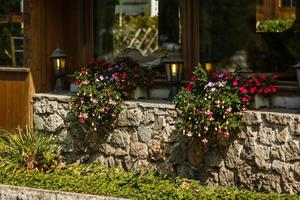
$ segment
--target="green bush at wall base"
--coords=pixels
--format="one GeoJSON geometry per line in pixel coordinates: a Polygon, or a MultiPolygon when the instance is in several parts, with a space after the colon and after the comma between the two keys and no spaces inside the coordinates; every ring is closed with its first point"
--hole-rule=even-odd
{"type": "Polygon", "coordinates": [[[93,194],[100,195],[115,196],[136,199],[191,199],[248,199],[271,200],[282,199],[293,200],[300,199],[300,196],[282,195],[274,193],[267,194],[251,192],[247,190],[233,188],[200,186],[199,182],[180,178],[171,178],[164,176],[157,176],[152,173],[143,174],[136,172],[126,172],[120,169],[106,169],[98,165],[94,164],[92,165],[70,165],[64,170],[56,170],[50,173],[42,173],[37,171],[29,172],[24,170],[13,173],[0,173],[0,183],[14,185],[55,190],[59,190],[93,194]]]}

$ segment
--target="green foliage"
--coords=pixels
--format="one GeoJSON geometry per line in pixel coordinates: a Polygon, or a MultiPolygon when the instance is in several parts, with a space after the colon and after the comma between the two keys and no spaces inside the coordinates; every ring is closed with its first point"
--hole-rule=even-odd
{"type": "Polygon", "coordinates": [[[107,169],[95,164],[91,165],[70,165],[64,170],[56,170],[50,173],[42,173],[35,171],[31,172],[25,171],[21,171],[17,173],[0,173],[0,183],[5,184],[11,184],[21,186],[26,186],[38,188],[84,193],[100,195],[115,196],[136,199],[147,199],[151,200],[164,199],[179,199],[184,200],[188,199],[192,200],[205,199],[209,200],[214,199],[233,199],[237,200],[248,199],[267,200],[271,199],[276,200],[282,199],[291,200],[295,200],[300,199],[299,196],[283,195],[272,193],[268,194],[251,192],[247,190],[242,189],[219,187],[211,187],[200,185],[199,182],[182,178],[172,178],[164,176],[158,176],[153,173],[142,174],[137,172],[126,172],[121,169],[107,169]]]}
{"type": "Polygon", "coordinates": [[[189,85],[176,96],[175,101],[176,107],[180,112],[182,116],[182,120],[179,125],[181,131],[186,135],[199,137],[204,145],[209,144],[214,144],[224,137],[227,138],[241,129],[242,125],[240,118],[241,118],[240,112],[244,105],[241,101],[241,97],[237,88],[235,87],[231,87],[232,74],[226,73],[221,73],[209,74],[199,65],[194,72],[194,76],[189,85]]]}
{"type": "Polygon", "coordinates": [[[76,83],[78,86],[78,90],[77,95],[71,98],[71,105],[74,116],[78,117],[80,123],[86,124],[95,131],[99,128],[111,128],[111,123],[121,110],[121,104],[124,98],[128,98],[128,95],[138,86],[145,87],[150,85],[152,80],[151,73],[152,75],[151,68],[143,67],[128,57],[116,58],[113,62],[108,62],[102,58],[98,58],[90,62],[87,66],[83,67],[80,71],[75,73],[76,77],[76,83]]]}
{"type": "Polygon", "coordinates": [[[60,155],[60,148],[56,143],[54,139],[42,133],[28,129],[24,130],[19,129],[17,133],[10,133],[6,136],[2,136],[0,139],[0,166],[1,170],[6,171],[12,171],[21,170],[25,169],[30,171],[35,170],[42,172],[46,172],[54,169],[63,166],[60,155]]]}
{"type": "Polygon", "coordinates": [[[285,31],[291,27],[294,22],[294,20],[265,20],[267,21],[262,21],[257,28],[257,32],[281,32],[285,31]]]}

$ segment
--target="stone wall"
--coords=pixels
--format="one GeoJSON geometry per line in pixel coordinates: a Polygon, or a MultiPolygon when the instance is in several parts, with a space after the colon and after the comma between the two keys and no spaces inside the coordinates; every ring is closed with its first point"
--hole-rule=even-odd
{"type": "Polygon", "coordinates": [[[38,189],[29,188],[13,186],[0,185],[0,199],[3,200],[80,200],[129,200],[127,199],[112,197],[108,197],[92,195],[82,194],[76,193],[66,192],[38,189]]]}
{"type": "Polygon", "coordinates": [[[94,132],[89,132],[70,115],[68,102],[69,96],[61,95],[39,94],[34,97],[34,119],[35,127],[39,130],[45,130],[56,134],[62,142],[63,150],[69,162],[98,162],[110,167],[120,165],[127,169],[152,170],[171,175],[177,175],[201,180],[204,184],[215,185],[237,186],[258,191],[271,191],[300,194],[300,115],[270,112],[250,111],[244,113],[243,119],[246,124],[245,131],[239,133],[233,141],[226,146],[205,152],[197,140],[181,136],[176,129],[177,113],[173,105],[165,102],[140,102],[128,101],[124,103],[124,108],[116,121],[114,130],[109,132],[102,131],[94,132]]]}

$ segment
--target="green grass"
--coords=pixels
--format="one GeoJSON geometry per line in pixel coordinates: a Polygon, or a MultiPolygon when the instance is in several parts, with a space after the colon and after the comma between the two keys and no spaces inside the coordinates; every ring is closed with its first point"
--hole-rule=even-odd
{"type": "Polygon", "coordinates": [[[100,195],[123,197],[127,198],[136,199],[196,199],[248,199],[271,200],[282,199],[300,199],[300,196],[282,195],[274,193],[267,194],[263,193],[257,193],[242,189],[219,187],[210,187],[201,185],[196,181],[180,178],[171,178],[164,176],[158,176],[152,173],[143,174],[136,172],[126,172],[121,169],[107,169],[95,164],[91,164],[89,165],[69,165],[65,170],[57,170],[47,173],[36,171],[20,170],[14,173],[5,172],[0,174],[0,183],[4,184],[55,190],[68,191],[100,195]]]}

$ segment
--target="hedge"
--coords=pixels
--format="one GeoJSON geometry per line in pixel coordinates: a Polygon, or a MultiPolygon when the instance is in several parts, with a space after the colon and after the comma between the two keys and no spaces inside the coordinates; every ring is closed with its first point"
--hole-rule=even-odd
{"type": "Polygon", "coordinates": [[[62,170],[55,170],[50,173],[43,173],[36,171],[31,172],[24,170],[12,173],[8,172],[0,172],[0,183],[4,184],[45,189],[65,191],[120,197],[135,199],[205,199],[244,199],[275,200],[280,199],[293,200],[300,199],[300,197],[286,194],[268,193],[270,194],[253,192],[243,189],[220,187],[212,187],[200,185],[199,181],[190,180],[182,178],[172,178],[165,176],[158,176],[153,173],[142,174],[138,172],[126,172],[121,169],[107,169],[95,164],[90,165],[68,165],[66,169],[62,170]]]}

